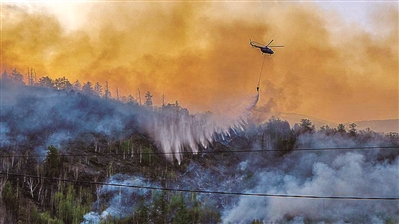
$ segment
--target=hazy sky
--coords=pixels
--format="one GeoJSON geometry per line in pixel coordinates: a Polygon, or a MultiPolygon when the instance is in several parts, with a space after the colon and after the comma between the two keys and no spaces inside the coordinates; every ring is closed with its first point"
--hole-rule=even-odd
{"type": "Polygon", "coordinates": [[[258,104],[259,110],[275,113],[284,112],[300,113],[336,122],[345,122],[361,120],[398,118],[398,2],[279,2],[275,1],[223,2],[204,1],[192,2],[114,2],[39,3],[35,2],[2,3],[2,70],[9,71],[15,67],[25,74],[28,67],[33,67],[40,76],[60,77],[65,76],[72,82],[76,80],[105,83],[107,80],[114,95],[117,86],[122,95],[132,94],[136,99],[138,87],[142,93],[149,91],[153,94],[154,103],[160,105],[163,92],[167,103],[177,101],[194,112],[234,109],[234,105],[239,104],[256,94],[256,89],[263,58],[259,51],[249,46],[249,38],[266,43],[273,38],[276,44],[284,44],[285,48],[275,49],[276,55],[266,57],[261,83],[261,96],[258,104]]]}

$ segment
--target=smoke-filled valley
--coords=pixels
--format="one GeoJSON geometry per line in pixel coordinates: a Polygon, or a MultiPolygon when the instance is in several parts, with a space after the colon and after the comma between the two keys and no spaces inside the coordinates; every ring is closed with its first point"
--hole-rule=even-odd
{"type": "Polygon", "coordinates": [[[37,86],[26,86],[12,81],[3,76],[1,83],[1,120],[0,127],[1,145],[0,190],[2,199],[0,203],[0,223],[241,223],[397,223],[399,219],[398,201],[399,197],[399,158],[397,133],[377,133],[371,130],[357,130],[353,123],[347,127],[341,124],[336,127],[323,126],[316,131],[310,120],[304,119],[292,127],[288,122],[271,116],[267,121],[259,124],[260,116],[269,116],[267,109],[255,106],[258,97],[248,97],[246,101],[231,103],[234,113],[220,114],[212,112],[192,114],[177,103],[155,107],[148,102],[142,105],[134,100],[122,102],[104,95],[100,96],[86,89],[70,87],[61,90],[37,86]]]}

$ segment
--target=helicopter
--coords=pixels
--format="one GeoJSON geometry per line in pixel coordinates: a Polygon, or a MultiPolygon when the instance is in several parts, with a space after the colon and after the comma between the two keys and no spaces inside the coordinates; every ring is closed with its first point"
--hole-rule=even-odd
{"type": "Polygon", "coordinates": [[[271,46],[270,44],[274,41],[273,39],[266,45],[260,43],[252,40],[250,38],[250,45],[253,47],[259,48],[261,50],[262,54],[269,54],[270,56],[275,53],[274,52],[271,48],[272,47],[284,47],[284,45],[279,45],[271,46]]]}

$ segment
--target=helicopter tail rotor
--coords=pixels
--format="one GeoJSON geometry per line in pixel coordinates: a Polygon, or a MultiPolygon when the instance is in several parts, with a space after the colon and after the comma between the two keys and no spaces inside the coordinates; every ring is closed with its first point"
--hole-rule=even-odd
{"type": "Polygon", "coordinates": [[[250,39],[250,45],[251,47],[255,47],[256,45],[252,39],[250,39]]]}

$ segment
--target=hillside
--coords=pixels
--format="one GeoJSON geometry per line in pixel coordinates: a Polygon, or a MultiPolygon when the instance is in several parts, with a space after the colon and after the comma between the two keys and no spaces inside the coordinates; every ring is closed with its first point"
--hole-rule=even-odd
{"type": "MultiPolygon", "coordinates": [[[[399,119],[387,119],[385,120],[372,120],[358,121],[350,122],[343,124],[348,128],[350,123],[354,123],[357,124],[357,130],[365,130],[368,128],[376,132],[387,133],[392,132],[399,133],[399,119]]],[[[281,119],[289,122],[292,127],[295,123],[300,123],[300,119],[307,119],[311,120],[316,129],[318,129],[322,126],[337,127],[338,123],[317,118],[310,116],[300,114],[290,113],[280,113],[275,116],[281,119]]]]}
{"type": "Polygon", "coordinates": [[[362,129],[364,130],[368,128],[375,131],[380,132],[386,133],[393,132],[399,133],[399,119],[389,119],[385,120],[376,120],[358,121],[353,123],[356,123],[358,125],[358,129],[362,129]]]}
{"type": "Polygon", "coordinates": [[[297,123],[300,123],[301,119],[307,119],[311,120],[313,125],[315,125],[315,128],[318,129],[322,126],[323,126],[327,125],[331,127],[335,127],[338,125],[337,123],[321,119],[306,115],[301,114],[289,113],[279,113],[279,114],[275,116],[278,117],[289,122],[290,125],[293,126],[297,123]]]}
{"type": "Polygon", "coordinates": [[[159,108],[140,105],[134,102],[123,102],[71,89],[65,90],[17,85],[1,85],[2,96],[0,132],[1,140],[0,193],[0,223],[223,223],[280,222],[285,223],[300,222],[371,222],[378,221],[393,223],[399,221],[399,211],[397,205],[399,187],[395,180],[399,179],[397,169],[399,160],[398,135],[383,135],[372,131],[354,133],[332,129],[316,130],[304,122],[294,129],[286,120],[273,118],[261,124],[250,123],[240,126],[233,122],[228,130],[212,117],[212,113],[202,114],[193,114],[178,105],[169,104],[159,108]]]}

